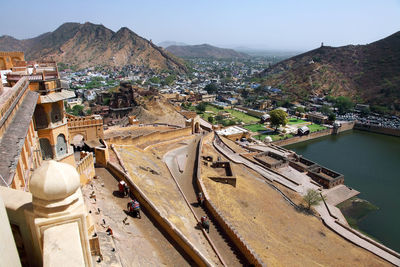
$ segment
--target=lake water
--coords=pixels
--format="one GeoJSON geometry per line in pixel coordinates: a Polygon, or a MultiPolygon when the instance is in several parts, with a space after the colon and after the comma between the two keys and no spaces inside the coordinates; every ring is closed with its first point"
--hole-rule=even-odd
{"type": "Polygon", "coordinates": [[[400,141],[400,137],[396,137],[354,130],[313,140],[291,145],[285,147],[328,168],[344,174],[345,180],[345,184],[361,192],[358,197],[367,200],[378,207],[380,209],[370,213],[358,223],[360,229],[394,250],[400,252],[400,141]]]}

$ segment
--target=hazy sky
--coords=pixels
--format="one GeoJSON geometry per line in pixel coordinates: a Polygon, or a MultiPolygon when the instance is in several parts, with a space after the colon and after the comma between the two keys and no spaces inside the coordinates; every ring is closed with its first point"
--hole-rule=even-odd
{"type": "Polygon", "coordinates": [[[385,37],[400,30],[400,0],[246,0],[200,0],[194,1],[161,0],[155,1],[89,0],[45,1],[2,0],[0,4],[1,9],[0,24],[0,35],[7,34],[20,39],[34,37],[45,32],[52,31],[65,22],[90,22],[103,25],[115,31],[124,25],[138,34],[156,43],[169,40],[195,44],[208,43],[224,47],[234,47],[243,46],[262,49],[297,50],[307,50],[318,47],[322,41],[325,45],[336,46],[351,44],[366,44],[385,37]]]}

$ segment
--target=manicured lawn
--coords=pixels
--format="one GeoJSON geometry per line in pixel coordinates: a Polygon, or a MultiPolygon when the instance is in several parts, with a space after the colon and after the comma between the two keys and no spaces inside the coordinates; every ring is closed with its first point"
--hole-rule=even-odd
{"type": "Polygon", "coordinates": [[[288,120],[288,123],[289,125],[293,125],[302,123],[306,123],[308,122],[300,119],[292,118],[291,118],[288,120]]]}
{"type": "Polygon", "coordinates": [[[212,105],[207,105],[206,107],[206,111],[211,111],[215,113],[215,114],[206,113],[202,113],[200,116],[207,121],[208,117],[217,115],[219,111],[228,112],[232,115],[234,121],[239,121],[239,120],[245,123],[259,122],[258,121],[260,120],[258,118],[248,115],[242,112],[231,109],[219,109],[216,107],[212,105]]]}
{"type": "Polygon", "coordinates": [[[230,109],[226,109],[226,111],[232,114],[232,116],[242,121],[247,124],[248,123],[256,122],[260,121],[260,119],[247,114],[236,110],[230,109]]]}
{"type": "Polygon", "coordinates": [[[311,124],[306,126],[310,129],[310,132],[313,132],[320,131],[328,128],[326,127],[321,125],[315,124],[311,124]]]}
{"type": "Polygon", "coordinates": [[[265,131],[267,130],[264,125],[265,124],[251,124],[253,125],[249,125],[243,126],[244,128],[252,132],[260,132],[265,131]]]}

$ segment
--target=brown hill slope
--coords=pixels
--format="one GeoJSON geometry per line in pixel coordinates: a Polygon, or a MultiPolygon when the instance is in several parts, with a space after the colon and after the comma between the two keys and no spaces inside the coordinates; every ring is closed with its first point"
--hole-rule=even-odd
{"type": "Polygon", "coordinates": [[[5,51],[20,50],[24,51],[28,60],[33,59],[55,60],[61,62],[72,64],[82,67],[97,65],[116,66],[121,66],[129,64],[148,67],[158,70],[167,69],[185,73],[186,69],[182,60],[177,58],[166,51],[138,35],[125,27],[115,32],[101,25],[97,25],[88,22],[84,24],[74,23],[65,23],[53,32],[46,33],[31,39],[19,40],[9,36],[4,36],[0,37],[0,49],[5,51]]]}
{"type": "Polygon", "coordinates": [[[221,48],[209,45],[210,44],[202,44],[200,45],[185,45],[181,46],[175,45],[169,46],[165,49],[178,57],[195,58],[211,58],[218,59],[239,58],[247,58],[250,56],[244,53],[238,52],[232,49],[221,48]]]}
{"type": "Polygon", "coordinates": [[[400,31],[391,36],[367,45],[352,45],[340,47],[322,47],[291,58],[276,64],[263,71],[259,76],[266,78],[265,85],[269,85],[281,88],[296,98],[305,98],[311,95],[327,95],[338,96],[342,95],[352,97],[355,101],[373,104],[385,105],[400,110],[400,31]]]}

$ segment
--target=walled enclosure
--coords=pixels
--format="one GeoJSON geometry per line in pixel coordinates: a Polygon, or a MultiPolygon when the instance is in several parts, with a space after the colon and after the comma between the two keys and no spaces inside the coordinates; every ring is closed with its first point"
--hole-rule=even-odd
{"type": "Polygon", "coordinates": [[[217,182],[219,182],[229,184],[235,187],[236,187],[236,183],[237,177],[234,175],[233,170],[229,161],[225,162],[219,161],[217,161],[211,164],[211,166],[212,168],[217,169],[222,169],[223,173],[223,174],[215,176],[209,176],[209,178],[217,182]]]}

